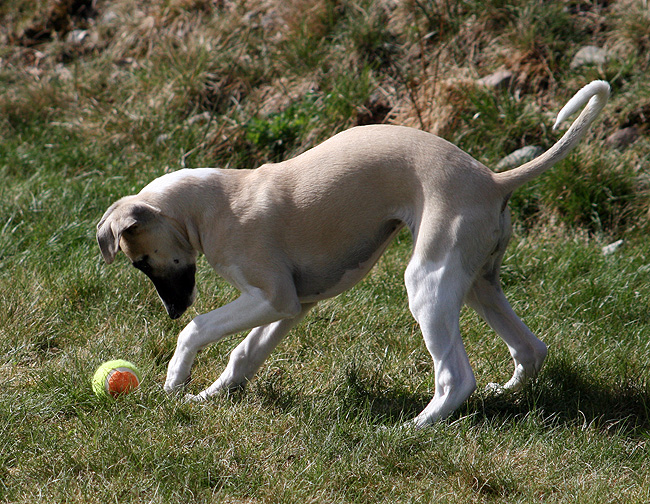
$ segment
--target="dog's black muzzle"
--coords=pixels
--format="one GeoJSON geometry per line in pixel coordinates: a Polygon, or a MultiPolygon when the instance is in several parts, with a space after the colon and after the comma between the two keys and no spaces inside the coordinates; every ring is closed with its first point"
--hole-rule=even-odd
{"type": "Polygon", "coordinates": [[[174,270],[165,275],[151,275],[150,277],[157,291],[170,318],[175,319],[179,318],[192,304],[194,300],[195,290],[195,275],[196,269],[195,265],[191,265],[179,270],[174,270]]]}

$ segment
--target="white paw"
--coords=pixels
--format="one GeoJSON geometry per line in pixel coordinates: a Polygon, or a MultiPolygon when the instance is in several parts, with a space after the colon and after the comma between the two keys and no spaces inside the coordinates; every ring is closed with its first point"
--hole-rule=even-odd
{"type": "Polygon", "coordinates": [[[181,393],[184,389],[185,387],[185,383],[181,382],[182,383],[178,383],[167,381],[164,385],[163,387],[166,393],[170,395],[177,395],[181,393]]]}
{"type": "Polygon", "coordinates": [[[183,392],[191,380],[191,374],[188,373],[183,379],[177,375],[171,377],[169,372],[163,387],[165,391],[169,394],[179,394],[183,392]]]}
{"type": "Polygon", "coordinates": [[[496,395],[500,395],[506,392],[507,389],[503,386],[497,383],[491,382],[485,387],[485,391],[488,393],[496,395]]]}
{"type": "Polygon", "coordinates": [[[414,420],[411,420],[400,424],[386,425],[382,425],[377,428],[377,431],[382,433],[393,434],[402,433],[408,431],[414,431],[419,430],[425,427],[427,425],[417,425],[414,420]]]}
{"type": "Polygon", "coordinates": [[[417,423],[414,419],[403,423],[398,426],[399,431],[403,432],[404,431],[418,431],[425,428],[430,426],[430,423],[417,423]]]}
{"type": "Polygon", "coordinates": [[[177,393],[181,387],[166,382],[163,388],[166,393],[170,395],[177,393]]]}
{"type": "Polygon", "coordinates": [[[195,403],[204,401],[205,399],[199,395],[195,395],[187,393],[183,398],[183,402],[188,403],[195,403]]]}

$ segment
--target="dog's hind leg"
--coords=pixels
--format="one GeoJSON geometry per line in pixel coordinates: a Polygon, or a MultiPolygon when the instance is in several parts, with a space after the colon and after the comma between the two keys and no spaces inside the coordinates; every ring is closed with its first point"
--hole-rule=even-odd
{"type": "Polygon", "coordinates": [[[490,384],[490,388],[497,391],[504,389],[515,391],[521,389],[526,382],[537,375],[541,368],[547,354],[547,346],[533,334],[514,312],[501,289],[498,272],[498,267],[484,275],[480,275],[476,278],[466,298],[466,303],[475,310],[507,344],[514,363],[515,370],[510,380],[502,386],[495,384],[490,384]]]}
{"type": "Polygon", "coordinates": [[[229,390],[245,386],[252,378],[287,333],[301,321],[315,304],[302,304],[300,313],[296,317],[280,320],[270,324],[253,329],[239,345],[231,352],[228,364],[221,375],[213,384],[196,396],[188,394],[185,399],[198,401],[207,399],[223,390],[229,390]]]}
{"type": "Polygon", "coordinates": [[[466,290],[471,283],[471,279],[463,269],[457,253],[453,250],[438,261],[424,259],[415,253],[405,272],[405,279],[411,312],[419,324],[428,350],[433,358],[435,375],[435,391],[433,399],[426,407],[412,422],[417,427],[421,427],[448,416],[468,398],[477,386],[460,334],[459,316],[466,290]]]}

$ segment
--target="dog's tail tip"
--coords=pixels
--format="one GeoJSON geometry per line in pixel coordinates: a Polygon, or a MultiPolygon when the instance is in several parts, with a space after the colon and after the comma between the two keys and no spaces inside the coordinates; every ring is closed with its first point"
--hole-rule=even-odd
{"type": "Polygon", "coordinates": [[[604,105],[609,97],[611,90],[610,84],[606,81],[602,80],[595,80],[586,85],[575,94],[565,105],[558,114],[552,130],[555,130],[570,116],[582,107],[587,100],[598,100],[604,105]]]}
{"type": "Polygon", "coordinates": [[[608,100],[610,92],[609,82],[601,81],[593,81],[582,88],[571,98],[558,114],[554,129],[558,127],[562,122],[574,113],[586,106],[578,118],[574,120],[567,132],[549,149],[544,153],[536,158],[518,167],[508,171],[496,174],[504,194],[508,194],[520,186],[538,176],[566,156],[584,136],[587,129],[604,108],[608,100]]]}

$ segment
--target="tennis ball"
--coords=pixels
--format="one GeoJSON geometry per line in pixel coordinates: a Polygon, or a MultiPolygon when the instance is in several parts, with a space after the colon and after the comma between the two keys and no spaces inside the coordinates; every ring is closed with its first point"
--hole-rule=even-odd
{"type": "Polygon", "coordinates": [[[137,367],[133,364],[125,360],[113,360],[104,363],[98,368],[93,377],[92,382],[92,386],[95,394],[99,397],[105,396],[116,397],[123,394],[126,394],[138,387],[141,380],[141,374],[137,367]]]}

